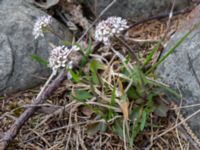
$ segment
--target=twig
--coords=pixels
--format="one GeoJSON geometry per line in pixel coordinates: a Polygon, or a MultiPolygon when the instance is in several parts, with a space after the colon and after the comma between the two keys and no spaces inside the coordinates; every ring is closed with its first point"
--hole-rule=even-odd
{"type": "Polygon", "coordinates": [[[200,113],[200,109],[196,111],[190,115],[186,118],[182,120],[174,126],[168,129],[162,133],[157,136],[152,139],[155,140],[161,137],[167,133],[171,131],[185,122],[191,118],[199,113],[200,113]]]}
{"type": "MultiPolygon", "coordinates": [[[[178,126],[178,128],[181,132],[192,145],[195,149],[196,150],[200,150],[199,146],[198,145],[191,137],[187,132],[187,131],[184,127],[180,126],[178,126]]],[[[171,118],[175,121],[177,119],[174,117],[171,118]]]]}
{"type": "MultiPolygon", "coordinates": [[[[173,13],[175,5],[176,0],[173,0],[172,6],[168,17],[167,25],[166,30],[163,37],[161,39],[159,43],[158,44],[158,50],[159,48],[164,40],[165,40],[169,31],[171,23],[171,20],[174,13],[173,13]]],[[[156,60],[157,62],[160,58],[162,54],[162,53],[161,51],[156,60]]]]}
{"type": "Polygon", "coordinates": [[[139,43],[156,43],[160,41],[157,39],[141,39],[137,38],[125,37],[126,40],[128,40],[139,43]]]}
{"type": "Polygon", "coordinates": [[[44,91],[50,83],[55,75],[55,74],[53,71],[50,76],[47,81],[46,81],[44,85],[40,91],[36,98],[33,102],[34,105],[40,104],[39,102],[38,104],[38,100],[44,92],[44,91]]]}
{"type": "Polygon", "coordinates": [[[74,104],[75,104],[75,100],[74,102],[72,102],[68,104],[63,107],[62,107],[54,112],[54,113],[47,115],[43,121],[36,125],[34,129],[36,129],[42,125],[51,118],[56,116],[60,114],[65,111],[65,109],[69,107],[74,104]]]}
{"type": "Polygon", "coordinates": [[[170,28],[171,23],[171,19],[172,19],[174,13],[173,13],[176,1],[177,0],[173,0],[172,6],[170,11],[167,23],[167,27],[164,35],[162,39],[165,40],[165,38],[166,38],[170,28]]]}
{"type": "MultiPolygon", "coordinates": [[[[87,150],[86,145],[85,147],[84,140],[82,138],[80,127],[81,126],[77,126],[75,129],[77,133],[78,138],[77,136],[77,138],[79,142],[78,142],[80,145],[82,150],[87,150]]],[[[77,111],[75,114],[75,119],[77,123],[78,118],[77,120],[77,111]]]]}
{"type": "MultiPolygon", "coordinates": [[[[65,144],[65,150],[67,150],[68,149],[69,143],[71,138],[72,131],[71,128],[68,128],[66,129],[66,134],[64,139],[66,140],[66,138],[67,138],[66,144],[65,144]],[[67,138],[67,135],[68,135],[68,138],[67,138]],[[68,134],[67,134],[68,133],[68,134]]],[[[72,118],[72,114],[73,112],[72,112],[73,111],[71,108],[70,113],[69,114],[68,126],[69,124],[72,124],[72,119],[71,118],[72,118]]]]}
{"type": "Polygon", "coordinates": [[[63,23],[64,23],[64,25],[68,27],[68,23],[65,17],[61,12],[59,9],[59,12],[57,8],[56,10],[55,10],[58,15],[63,23]]]}
{"type": "Polygon", "coordinates": [[[170,110],[183,109],[194,107],[199,107],[200,105],[200,103],[196,104],[186,105],[185,106],[177,107],[170,108],[170,110]]]}
{"type": "MultiPolygon", "coordinates": [[[[46,134],[59,131],[60,130],[61,130],[74,127],[77,126],[91,124],[98,123],[102,122],[105,123],[105,120],[101,119],[99,120],[90,120],[82,122],[71,124],[67,125],[52,129],[43,133],[42,132],[40,136],[46,135],[46,134]]],[[[33,137],[30,139],[24,142],[28,142],[33,140],[37,138],[38,138],[37,134],[35,137],[33,137]]]]}
{"type": "MultiPolygon", "coordinates": [[[[181,107],[183,102],[183,98],[182,93],[178,84],[179,83],[175,83],[177,84],[177,88],[180,94],[180,97],[181,99],[179,107],[181,107]]],[[[180,136],[178,130],[178,128],[176,128],[176,131],[177,137],[181,150],[183,150],[183,147],[180,140],[180,136]]],[[[176,109],[178,110],[175,110],[177,117],[176,116],[176,121],[175,121],[177,125],[179,118],[180,120],[180,114],[181,110],[180,109],[176,109]]]]}
{"type": "MultiPolygon", "coordinates": [[[[14,123],[6,133],[3,134],[5,135],[1,138],[0,143],[0,149],[3,150],[7,148],[10,142],[14,139],[21,128],[28,119],[34,114],[37,109],[37,107],[31,107],[27,109],[26,109],[14,123]]],[[[37,105],[43,103],[46,98],[52,94],[52,93],[60,84],[65,78],[66,73],[64,72],[66,71],[62,71],[56,79],[51,82],[48,86],[49,87],[46,87],[47,85],[44,86],[41,91],[33,102],[33,105],[37,105]]],[[[53,75],[52,74],[47,82],[48,84],[53,77],[53,75]]]]}
{"type": "Polygon", "coordinates": [[[103,15],[112,5],[113,7],[114,2],[115,4],[117,0],[113,0],[100,14],[94,21],[90,26],[83,34],[78,41],[79,42],[83,39],[88,32],[97,22],[103,15]]]}
{"type": "MultiPolygon", "coordinates": [[[[157,16],[150,17],[137,22],[132,24],[132,26],[131,24],[127,30],[126,28],[126,32],[130,30],[132,28],[140,24],[142,24],[149,21],[157,19],[157,20],[165,18],[169,16],[169,13],[165,13],[157,16]]],[[[193,7],[188,7],[190,8],[183,9],[179,11],[174,12],[173,15],[176,16],[174,15],[184,14],[192,11],[193,9],[193,7]]]]}

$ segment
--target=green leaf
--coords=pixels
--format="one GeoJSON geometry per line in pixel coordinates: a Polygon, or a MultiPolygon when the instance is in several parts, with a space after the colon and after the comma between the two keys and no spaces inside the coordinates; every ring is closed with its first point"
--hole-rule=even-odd
{"type": "Polygon", "coordinates": [[[82,90],[76,90],[74,94],[72,95],[76,100],[84,102],[85,101],[92,98],[93,97],[88,91],[82,90]]]}
{"type": "Polygon", "coordinates": [[[123,128],[123,122],[121,118],[117,119],[116,119],[112,127],[113,132],[114,132],[122,139],[124,139],[123,128]]]}
{"type": "Polygon", "coordinates": [[[96,61],[97,60],[92,60],[90,64],[90,68],[92,75],[92,80],[94,84],[99,84],[100,82],[100,78],[97,73],[97,71],[103,67],[103,63],[102,65],[101,63],[96,61]]]}
{"type": "Polygon", "coordinates": [[[142,120],[141,119],[143,118],[141,118],[143,114],[143,108],[141,107],[137,107],[133,109],[131,113],[130,118],[132,122],[132,128],[131,132],[130,145],[132,148],[135,138],[141,130],[142,125],[141,124],[142,120]]]}
{"type": "Polygon", "coordinates": [[[96,71],[94,72],[92,72],[92,81],[93,83],[98,85],[100,82],[96,71]]]}
{"type": "Polygon", "coordinates": [[[72,77],[72,78],[75,82],[79,82],[79,75],[75,73],[72,69],[68,69],[68,70],[70,73],[72,77]]]}
{"type": "Polygon", "coordinates": [[[189,35],[191,32],[191,30],[188,32],[180,39],[179,40],[165,55],[156,63],[148,70],[146,74],[147,74],[151,73],[154,69],[164,61],[170,54],[174,52],[176,48],[180,46],[183,42],[189,35]]]}
{"type": "Polygon", "coordinates": [[[90,37],[89,40],[88,47],[86,49],[86,53],[85,54],[87,58],[89,55],[90,55],[92,47],[92,39],[90,37]]]}
{"type": "Polygon", "coordinates": [[[129,99],[134,100],[138,99],[139,97],[139,96],[135,88],[134,87],[130,87],[128,91],[127,90],[127,95],[129,99]]]}
{"type": "Polygon", "coordinates": [[[146,105],[148,105],[146,107],[151,109],[153,105],[153,99],[155,95],[156,97],[156,94],[155,93],[151,93],[147,96],[147,100],[148,100],[146,105]]]}
{"type": "Polygon", "coordinates": [[[140,123],[141,122],[137,121],[131,126],[132,131],[131,129],[131,137],[129,139],[129,143],[130,147],[133,147],[134,142],[137,135],[139,134],[140,130],[140,123]]]}
{"type": "Polygon", "coordinates": [[[147,65],[150,61],[152,58],[154,54],[159,48],[161,44],[162,41],[160,41],[160,42],[156,44],[156,46],[152,49],[150,53],[145,60],[144,65],[147,65]]]}
{"type": "Polygon", "coordinates": [[[137,122],[139,120],[140,114],[141,109],[138,107],[135,108],[131,111],[130,118],[132,122],[137,122]]]}
{"type": "Polygon", "coordinates": [[[104,64],[103,64],[100,62],[96,60],[92,60],[90,64],[90,67],[91,71],[96,71],[100,69],[103,69],[104,64]]]}
{"type": "Polygon", "coordinates": [[[141,130],[142,127],[143,129],[143,125],[145,125],[146,123],[146,122],[142,124],[142,117],[145,121],[146,120],[145,118],[145,114],[143,114],[143,108],[141,107],[138,107],[134,108],[131,112],[130,117],[132,125],[131,126],[131,135],[129,141],[130,147],[132,147],[136,136],[138,135],[141,130]]]}
{"type": "MultiPolygon", "coordinates": [[[[112,92],[110,105],[113,106],[115,105],[115,101],[116,95],[115,96],[116,88],[117,87],[114,87],[112,92]]],[[[113,110],[111,109],[109,109],[108,116],[108,120],[112,118],[114,115],[113,110]]]]}
{"type": "MultiPolygon", "coordinates": [[[[89,56],[91,52],[92,46],[92,40],[93,39],[89,38],[89,43],[87,48],[86,49],[85,55],[83,57],[81,61],[81,67],[85,66],[87,64],[89,56]]],[[[84,53],[83,52],[83,54],[84,54],[84,53]]]]}
{"type": "Polygon", "coordinates": [[[146,123],[147,117],[147,112],[144,110],[142,114],[142,116],[140,128],[141,132],[144,128],[146,123]]]}
{"type": "Polygon", "coordinates": [[[48,61],[47,61],[35,54],[31,55],[31,58],[39,63],[44,65],[47,66],[48,65],[48,61]]]}
{"type": "Polygon", "coordinates": [[[114,106],[115,102],[116,94],[115,96],[116,91],[116,87],[114,87],[112,92],[111,101],[111,106],[114,106]]]}
{"type": "Polygon", "coordinates": [[[133,70],[132,71],[132,75],[131,80],[132,78],[133,83],[138,89],[142,89],[145,83],[146,85],[147,81],[147,80],[145,76],[141,70],[138,66],[134,66],[133,70]]]}
{"type": "Polygon", "coordinates": [[[177,99],[182,97],[179,95],[181,94],[177,93],[177,91],[169,87],[162,84],[158,83],[154,81],[150,81],[150,79],[148,82],[153,85],[157,86],[158,87],[154,88],[154,93],[157,95],[161,94],[159,93],[164,93],[168,96],[169,94],[170,97],[177,98],[177,99]]]}

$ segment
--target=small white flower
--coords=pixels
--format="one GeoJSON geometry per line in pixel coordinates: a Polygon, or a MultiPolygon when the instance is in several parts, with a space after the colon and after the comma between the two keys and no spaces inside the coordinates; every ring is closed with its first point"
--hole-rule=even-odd
{"type": "Polygon", "coordinates": [[[99,23],[96,27],[95,34],[95,39],[100,42],[102,42],[106,45],[110,45],[111,38],[115,35],[115,36],[119,36],[117,35],[121,33],[120,32],[128,28],[127,22],[126,20],[121,18],[122,17],[110,17],[106,20],[104,20],[99,23]]]}
{"type": "Polygon", "coordinates": [[[121,97],[122,96],[122,92],[118,89],[116,89],[115,94],[116,97],[121,97]]]}
{"type": "Polygon", "coordinates": [[[32,32],[36,40],[39,36],[44,37],[43,30],[43,28],[48,26],[52,21],[52,17],[50,16],[42,16],[38,18],[35,23],[33,28],[33,32],[32,32]]]}
{"type": "MultiPolygon", "coordinates": [[[[68,70],[69,69],[72,69],[73,67],[73,61],[70,61],[67,65],[68,70]]],[[[70,80],[72,77],[71,73],[68,71],[67,74],[67,78],[70,80]]]]}
{"type": "Polygon", "coordinates": [[[79,51],[80,49],[77,45],[73,45],[71,49],[73,49],[75,51],[79,51]]]}
{"type": "Polygon", "coordinates": [[[66,62],[67,64],[67,59],[66,55],[68,55],[68,52],[69,50],[63,46],[57,46],[59,47],[55,47],[51,52],[49,59],[49,67],[53,69],[51,70],[56,70],[61,67],[65,67],[66,62]]]}
{"type": "Polygon", "coordinates": [[[72,69],[72,64],[73,64],[71,60],[69,63],[69,60],[67,58],[72,51],[76,51],[79,50],[79,47],[75,45],[74,45],[70,47],[60,46],[58,46],[53,49],[50,54],[49,61],[49,67],[52,68],[53,71],[57,71],[59,68],[63,68],[66,67],[70,69],[72,69]]]}
{"type": "Polygon", "coordinates": [[[73,67],[73,61],[71,61],[67,64],[67,68],[72,69],[73,67]]]}

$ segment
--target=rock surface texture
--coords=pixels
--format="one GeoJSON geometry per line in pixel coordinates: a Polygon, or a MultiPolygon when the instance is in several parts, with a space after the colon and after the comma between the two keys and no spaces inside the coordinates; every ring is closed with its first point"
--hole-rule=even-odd
{"type": "MultiPolygon", "coordinates": [[[[175,88],[181,93],[183,97],[182,102],[184,103],[181,105],[189,105],[200,104],[200,82],[199,84],[200,78],[200,27],[199,25],[174,52],[157,68],[157,72],[161,80],[175,88]]],[[[179,39],[183,37],[185,33],[186,33],[196,24],[200,23],[200,6],[192,11],[189,18],[183,26],[172,38],[168,43],[164,51],[165,54],[171,47],[175,45],[179,39]]],[[[187,122],[196,135],[200,138],[200,114],[196,115],[187,122]]],[[[185,117],[190,115],[199,109],[200,107],[191,107],[182,109],[182,112],[185,117]]],[[[179,105],[181,100],[174,100],[179,105]]]]}
{"type": "MultiPolygon", "coordinates": [[[[137,21],[148,18],[148,17],[157,16],[166,13],[170,11],[172,5],[172,1],[170,0],[117,0],[117,2],[106,12],[105,16],[119,16],[123,17],[127,19],[130,19],[134,21],[137,21]]],[[[94,8],[93,12],[95,12],[95,9],[98,15],[102,10],[108,6],[108,4],[112,2],[114,0],[97,0],[95,4],[95,2],[96,1],[92,0],[85,1],[94,8]]],[[[175,11],[177,11],[185,8],[190,5],[190,0],[176,0],[175,11]]]]}
{"type": "MultiPolygon", "coordinates": [[[[50,41],[56,45],[59,40],[55,35],[49,33],[45,35],[45,38],[40,38],[37,40],[35,40],[32,34],[33,26],[37,18],[47,14],[33,6],[23,0],[0,0],[0,96],[6,93],[15,92],[36,86],[38,84],[45,81],[43,77],[47,77],[50,72],[50,70],[46,67],[31,59],[31,55],[35,54],[47,60],[51,48],[48,43],[50,41]]],[[[70,40],[71,35],[69,31],[60,24],[54,20],[53,24],[54,28],[57,32],[61,32],[63,37],[67,40],[70,40]]]]}

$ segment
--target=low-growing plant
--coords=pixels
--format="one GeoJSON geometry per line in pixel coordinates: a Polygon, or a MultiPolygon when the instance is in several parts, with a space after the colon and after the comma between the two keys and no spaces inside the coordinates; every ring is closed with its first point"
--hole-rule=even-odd
{"type": "MultiPolygon", "coordinates": [[[[119,17],[111,17],[99,23],[96,28],[94,37],[95,41],[102,42],[102,50],[95,55],[92,55],[92,38],[89,39],[88,47],[85,50],[75,44],[71,44],[70,46],[57,46],[53,48],[50,56],[49,63],[36,55],[32,55],[33,59],[43,64],[51,67],[55,76],[60,68],[66,68],[69,74],[69,78],[75,86],[68,91],[67,96],[70,100],[75,100],[89,110],[101,121],[93,123],[87,126],[88,133],[93,134],[100,132],[112,132],[119,136],[126,143],[128,143],[129,147],[133,147],[135,139],[140,132],[151,127],[150,120],[152,114],[162,117],[167,117],[168,106],[159,98],[164,94],[169,93],[176,95],[177,93],[157,81],[154,72],[155,68],[169,56],[185,39],[189,35],[191,31],[187,33],[157,62],[154,64],[150,64],[151,59],[160,46],[160,43],[156,44],[143,63],[139,61],[141,60],[135,52],[131,50],[119,36],[122,30],[129,28],[128,27],[126,20],[119,17]],[[69,58],[70,54],[75,51],[83,56],[80,64],[73,69],[73,62],[76,61],[69,58]],[[113,53],[106,58],[101,55],[106,53],[106,49],[113,53]],[[129,49],[128,53],[123,53],[121,49],[129,49]],[[149,64],[151,65],[150,70],[143,69],[149,64]],[[134,59],[130,56],[133,55],[134,59]]],[[[37,32],[44,28],[48,31],[49,16],[44,23],[37,23],[34,32],[36,38],[43,36],[42,32],[37,32]]]]}

